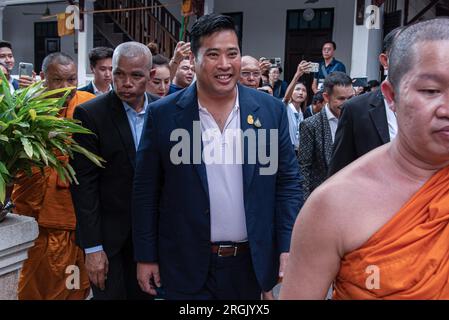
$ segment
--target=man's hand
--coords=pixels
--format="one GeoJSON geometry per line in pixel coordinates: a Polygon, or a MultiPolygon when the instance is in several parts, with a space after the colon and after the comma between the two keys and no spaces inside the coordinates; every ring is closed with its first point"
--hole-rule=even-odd
{"type": "Polygon", "coordinates": [[[284,273],[286,269],[287,264],[288,262],[289,254],[288,252],[286,253],[281,253],[280,258],[279,276],[279,278],[283,278],[284,277],[284,273]]]}
{"type": "Polygon", "coordinates": [[[161,287],[161,284],[159,272],[159,265],[156,263],[137,263],[137,280],[141,289],[145,292],[151,295],[157,296],[156,287],[161,287]]]}
{"type": "Polygon", "coordinates": [[[261,70],[261,73],[265,73],[266,72],[270,69],[271,65],[270,61],[269,60],[265,58],[261,58],[259,61],[259,66],[261,70]]]}
{"type": "Polygon", "coordinates": [[[35,81],[36,74],[33,70],[33,75],[32,77],[26,76],[24,75],[20,77],[18,81],[19,81],[19,86],[20,88],[24,88],[29,86],[33,84],[36,80],[35,81]]]}
{"type": "Polygon", "coordinates": [[[94,285],[102,290],[106,289],[105,288],[105,280],[107,279],[108,269],[108,259],[104,251],[100,251],[94,253],[86,254],[86,259],[85,263],[88,274],[90,280],[94,285]]]}
{"type": "Polygon", "coordinates": [[[176,46],[174,52],[174,54],[172,60],[173,61],[177,64],[179,64],[184,58],[189,56],[191,51],[191,47],[190,42],[187,42],[179,41],[176,46]]]}

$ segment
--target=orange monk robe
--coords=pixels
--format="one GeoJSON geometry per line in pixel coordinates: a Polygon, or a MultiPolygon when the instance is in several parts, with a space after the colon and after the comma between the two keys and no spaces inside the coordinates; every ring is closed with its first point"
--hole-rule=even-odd
{"type": "Polygon", "coordinates": [[[346,255],[342,260],[340,270],[334,285],[334,299],[449,299],[449,166],[433,176],[392,219],[370,238],[364,246],[346,255]]]}
{"type": "MultiPolygon", "coordinates": [[[[23,266],[19,281],[18,296],[20,300],[43,300],[84,299],[89,295],[90,285],[84,263],[84,253],[75,243],[75,235],[76,219],[68,183],[61,182],[55,170],[45,168],[43,176],[39,169],[33,169],[33,175],[29,177],[25,175],[18,175],[12,196],[18,214],[35,217],[39,225],[39,235],[34,245],[28,252],[28,257],[23,266]]],[[[78,91],[67,106],[65,114],[66,118],[72,118],[76,106],[96,97],[90,93],[78,91]]]]}

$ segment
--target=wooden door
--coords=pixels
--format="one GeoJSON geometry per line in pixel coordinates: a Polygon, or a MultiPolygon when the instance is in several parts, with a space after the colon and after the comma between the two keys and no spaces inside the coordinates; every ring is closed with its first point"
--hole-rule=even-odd
{"type": "MultiPolygon", "coordinates": [[[[332,40],[333,30],[333,20],[334,10],[332,9],[319,9],[313,10],[313,19],[310,21],[310,10],[304,14],[306,10],[289,10],[287,13],[287,24],[284,72],[284,79],[289,83],[294,76],[298,64],[303,60],[318,62],[322,60],[322,47],[325,41],[332,40]]],[[[313,79],[313,75],[305,75],[300,79],[307,84],[309,91],[309,100],[311,100],[313,94],[311,90],[311,86],[313,79]]]]}

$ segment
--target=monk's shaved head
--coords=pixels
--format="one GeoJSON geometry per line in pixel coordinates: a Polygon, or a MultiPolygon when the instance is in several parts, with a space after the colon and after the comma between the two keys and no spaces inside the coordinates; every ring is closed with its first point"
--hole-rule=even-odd
{"type": "Polygon", "coordinates": [[[416,64],[417,52],[423,47],[423,43],[441,41],[449,41],[449,18],[437,18],[412,25],[406,28],[399,33],[393,43],[389,59],[389,80],[397,91],[399,92],[399,86],[402,79],[416,64]]]}

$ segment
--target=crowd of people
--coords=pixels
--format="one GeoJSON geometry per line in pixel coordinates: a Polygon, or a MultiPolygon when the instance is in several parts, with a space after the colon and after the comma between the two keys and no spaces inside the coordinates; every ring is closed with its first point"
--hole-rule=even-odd
{"type": "MultiPolygon", "coordinates": [[[[92,48],[89,57],[93,80],[78,90],[76,62],[62,51],[45,57],[40,75],[48,89],[73,88],[59,115],[78,120],[95,135],[75,134],[73,138],[83,147],[107,160],[102,169],[80,154],[69,160],[76,173],[78,184],[67,185],[50,169],[17,176],[12,196],[18,214],[33,216],[39,224],[39,234],[20,273],[18,299],[86,299],[91,292],[94,299],[245,300],[274,299],[272,288],[282,280],[281,299],[325,299],[330,291],[335,299],[449,299],[447,243],[449,207],[449,77],[445,67],[449,58],[449,18],[439,18],[396,29],[387,35],[378,61],[389,74],[385,82],[371,81],[360,87],[346,73],[346,66],[335,58],[336,42],[324,42],[317,73],[312,61],[299,61],[291,82],[281,81],[282,67],[263,57],[242,56],[232,18],[215,14],[200,17],[191,29],[190,42],[179,41],[171,58],[163,56],[155,43],[126,42],[113,49],[104,47],[92,48]],[[79,285],[67,287],[67,266],[79,267],[79,285]],[[367,285],[372,265],[379,272],[373,286],[367,285]],[[263,173],[275,162],[275,173],[263,173]],[[303,76],[313,74],[313,82],[308,84],[303,76]],[[207,151],[216,160],[207,162],[207,151]]],[[[7,78],[12,92],[35,82],[34,74],[16,79],[10,75],[15,63],[11,43],[0,40],[0,68],[7,78]]]]}

